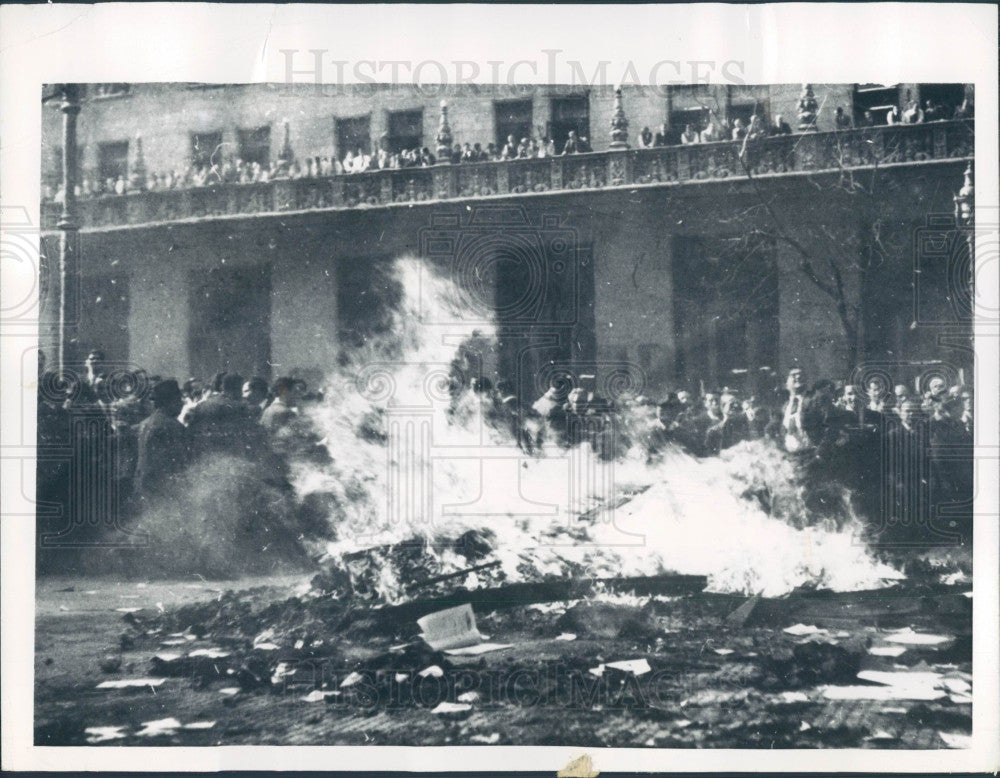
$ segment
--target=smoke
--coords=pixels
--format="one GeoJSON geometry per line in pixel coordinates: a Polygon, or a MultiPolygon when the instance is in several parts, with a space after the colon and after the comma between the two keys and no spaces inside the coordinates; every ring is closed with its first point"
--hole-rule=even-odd
{"type": "Polygon", "coordinates": [[[220,454],[212,454],[203,457],[189,466],[162,495],[149,501],[129,529],[135,538],[144,538],[144,542],[133,548],[100,548],[87,555],[86,564],[90,572],[116,572],[129,575],[197,575],[215,579],[227,579],[247,575],[260,575],[302,569],[308,560],[300,544],[300,522],[294,493],[268,463],[220,454]]]}
{"type": "MultiPolygon", "coordinates": [[[[817,516],[806,506],[804,487],[792,462],[768,442],[744,443],[713,459],[698,459],[671,445],[652,463],[647,448],[651,418],[645,406],[631,405],[624,413],[609,445],[615,458],[599,457],[587,441],[565,448],[550,442],[530,454],[519,449],[508,425],[498,421],[490,398],[472,391],[471,384],[495,347],[496,330],[465,304],[459,289],[415,259],[397,260],[393,271],[402,293],[385,326],[348,357],[329,378],[324,402],[308,412],[333,462],[293,461],[292,478],[299,499],[322,509],[332,541],[321,544],[327,558],[335,562],[358,550],[414,543],[439,574],[465,569],[469,559],[448,543],[468,533],[487,540],[507,582],[581,576],[650,575],[665,572],[707,575],[712,591],[780,595],[805,584],[842,591],[876,588],[901,575],[872,556],[846,501],[817,516]]],[[[388,567],[380,572],[379,593],[390,601],[404,597],[407,580],[388,567]]]]}

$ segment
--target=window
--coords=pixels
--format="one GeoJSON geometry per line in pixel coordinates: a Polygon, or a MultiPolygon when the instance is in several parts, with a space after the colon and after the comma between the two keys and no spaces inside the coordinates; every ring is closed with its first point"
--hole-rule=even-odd
{"type": "Polygon", "coordinates": [[[899,85],[886,86],[879,84],[857,84],[854,89],[853,108],[853,115],[855,126],[863,126],[865,113],[871,111],[876,124],[885,124],[888,112],[891,108],[899,105],[899,85]]]}
{"type": "Polygon", "coordinates": [[[370,115],[360,117],[335,119],[335,151],[337,158],[342,160],[349,151],[353,154],[360,149],[366,153],[371,153],[370,115]]]}
{"type": "Polygon", "coordinates": [[[496,127],[495,140],[498,148],[502,148],[506,141],[508,136],[513,136],[518,143],[523,138],[533,138],[533,109],[531,100],[521,100],[519,101],[506,101],[494,103],[495,129],[496,127]]]}
{"type": "Polygon", "coordinates": [[[705,101],[712,97],[711,84],[683,84],[681,85],[673,85],[668,87],[668,92],[672,98],[695,99],[705,101]]]}
{"type": "Polygon", "coordinates": [[[248,164],[257,163],[266,168],[270,166],[271,152],[271,129],[268,125],[256,129],[238,130],[239,158],[248,164]]]}
{"type": "Polygon", "coordinates": [[[689,124],[694,132],[699,133],[707,126],[709,115],[708,109],[698,107],[694,108],[672,109],[668,118],[669,130],[669,144],[678,146],[681,142],[681,135],[687,125],[689,124]]]}
{"type": "Polygon", "coordinates": [[[192,133],[190,137],[191,145],[191,164],[196,167],[209,167],[213,164],[221,163],[223,142],[221,131],[202,133],[192,133]]]}
{"type": "Polygon", "coordinates": [[[404,150],[419,149],[423,147],[423,109],[411,111],[390,112],[388,118],[389,150],[393,152],[399,152],[404,150]]]}
{"type": "Polygon", "coordinates": [[[768,88],[756,86],[738,86],[730,85],[727,90],[727,119],[732,123],[738,118],[742,120],[744,126],[748,125],[753,114],[757,113],[765,127],[770,125],[768,88]]]}
{"type": "Polygon", "coordinates": [[[100,144],[98,148],[99,153],[98,170],[102,182],[108,179],[116,180],[120,177],[128,179],[128,160],[129,144],[127,140],[122,142],[104,143],[100,144]]]}
{"type": "Polygon", "coordinates": [[[943,106],[944,109],[937,118],[951,119],[955,111],[962,103],[966,95],[965,84],[919,84],[919,97],[922,109],[926,107],[926,101],[931,100],[934,104],[943,106]]]}
{"type": "Polygon", "coordinates": [[[576,132],[578,137],[590,138],[589,121],[589,97],[585,95],[562,98],[554,98],[551,103],[552,115],[549,136],[554,140],[557,151],[561,151],[571,130],[576,132]]]}

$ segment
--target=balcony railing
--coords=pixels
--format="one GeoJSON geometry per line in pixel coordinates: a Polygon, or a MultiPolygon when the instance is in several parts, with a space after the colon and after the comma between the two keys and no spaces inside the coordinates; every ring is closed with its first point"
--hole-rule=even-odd
{"type": "MultiPolygon", "coordinates": [[[[797,172],[816,172],[901,163],[972,157],[974,153],[974,125],[971,119],[911,125],[899,125],[820,133],[807,133],[765,138],[747,143],[744,160],[739,159],[743,144],[729,141],[697,145],[621,150],[542,158],[373,171],[328,177],[278,179],[264,183],[240,184],[235,183],[84,198],[78,199],[78,221],[85,228],[143,224],[228,215],[245,215],[323,209],[351,209],[440,200],[502,196],[558,191],[589,190],[746,177],[744,162],[754,176],[771,176],[797,172]]],[[[57,202],[42,203],[42,229],[54,229],[63,207],[57,202]]]]}

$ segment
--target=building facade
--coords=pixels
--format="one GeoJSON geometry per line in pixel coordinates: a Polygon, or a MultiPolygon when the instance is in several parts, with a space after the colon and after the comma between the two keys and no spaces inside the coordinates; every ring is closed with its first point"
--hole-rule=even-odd
{"type": "MultiPolygon", "coordinates": [[[[916,365],[938,360],[958,370],[971,369],[967,282],[954,273],[969,246],[954,220],[955,200],[974,150],[972,120],[952,116],[972,95],[964,85],[839,85],[701,86],[667,89],[472,88],[433,90],[385,86],[327,92],[303,85],[111,85],[92,85],[78,115],[79,179],[127,182],[121,194],[80,193],[77,319],[70,341],[76,353],[102,348],[109,358],[166,376],[210,375],[223,368],[267,376],[296,372],[317,380],[374,326],[387,269],[397,257],[422,256],[429,268],[465,283],[472,266],[485,318],[497,319],[501,346],[488,371],[516,382],[523,399],[541,390],[555,371],[625,382],[653,394],[672,386],[742,386],[756,391],[794,364],[816,375],[848,379],[858,365],[916,365]],[[552,138],[560,147],[571,131],[588,140],[592,153],[451,165],[440,150],[455,143],[503,144],[507,136],[552,138]],[[434,166],[322,175],[301,160],[424,147],[439,153],[434,166]],[[150,188],[146,179],[229,158],[273,169],[267,181],[150,188]],[[769,127],[779,115],[790,125],[791,135],[681,145],[683,128],[750,120],[755,113],[769,127]],[[933,122],[867,127],[864,113],[929,101],[944,107],[933,122]],[[665,146],[638,148],[645,127],[669,136],[665,146]]],[[[58,190],[63,138],[58,100],[43,105],[42,182],[58,190]]],[[[45,256],[58,256],[59,195],[42,210],[45,256]]]]}

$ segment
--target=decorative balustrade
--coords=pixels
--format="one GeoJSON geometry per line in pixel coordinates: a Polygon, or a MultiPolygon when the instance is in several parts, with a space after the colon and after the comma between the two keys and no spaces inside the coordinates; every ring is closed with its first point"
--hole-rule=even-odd
{"type": "MultiPolygon", "coordinates": [[[[628,149],[544,158],[384,170],[322,178],[277,179],[266,183],[217,185],[78,199],[78,219],[85,228],[166,222],[203,217],[326,209],[345,209],[440,200],[593,189],[747,177],[746,169],[759,176],[972,157],[974,153],[974,126],[971,119],[912,125],[899,125],[831,132],[812,132],[759,139],[745,144],[730,141],[648,149],[628,149]]],[[[42,229],[54,229],[61,213],[60,203],[42,203],[42,229]]]]}

